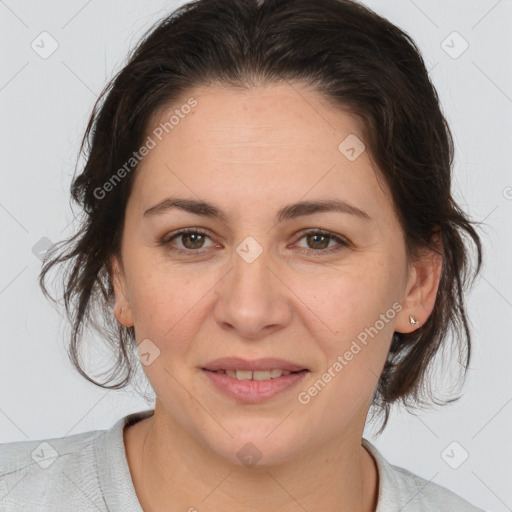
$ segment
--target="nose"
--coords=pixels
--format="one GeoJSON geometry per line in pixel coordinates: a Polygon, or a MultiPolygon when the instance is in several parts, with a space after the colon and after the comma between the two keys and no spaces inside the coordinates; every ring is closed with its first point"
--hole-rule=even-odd
{"type": "Polygon", "coordinates": [[[214,314],[215,320],[221,328],[231,331],[239,337],[254,340],[259,339],[283,328],[290,323],[292,316],[291,302],[288,295],[289,290],[279,277],[268,251],[264,251],[252,262],[247,261],[236,252],[233,257],[233,266],[231,270],[219,284],[217,290],[219,296],[215,305],[214,314]]]}

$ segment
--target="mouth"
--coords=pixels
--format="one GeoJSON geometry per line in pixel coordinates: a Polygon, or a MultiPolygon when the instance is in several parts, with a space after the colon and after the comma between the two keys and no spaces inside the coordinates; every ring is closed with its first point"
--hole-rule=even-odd
{"type": "Polygon", "coordinates": [[[222,375],[226,375],[230,378],[242,381],[252,380],[257,381],[267,381],[289,375],[308,372],[309,370],[305,369],[293,371],[275,368],[270,370],[251,371],[249,370],[229,370],[231,369],[210,370],[204,367],[203,370],[222,375]]]}
{"type": "Polygon", "coordinates": [[[285,372],[296,372],[310,369],[305,365],[282,359],[270,357],[250,360],[238,357],[224,357],[209,362],[204,365],[203,369],[211,371],[216,371],[220,370],[225,371],[253,372],[274,371],[275,374],[278,370],[285,372]]]}
{"type": "Polygon", "coordinates": [[[214,390],[239,402],[253,404],[262,402],[292,389],[311,371],[302,365],[279,359],[269,358],[254,360],[246,360],[238,358],[225,358],[213,361],[201,368],[202,372],[207,378],[209,383],[213,385],[214,390]]]}

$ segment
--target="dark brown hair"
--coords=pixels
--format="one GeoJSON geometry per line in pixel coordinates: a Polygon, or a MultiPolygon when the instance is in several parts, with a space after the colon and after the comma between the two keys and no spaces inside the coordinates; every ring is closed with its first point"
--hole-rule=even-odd
{"type": "Polygon", "coordinates": [[[427,378],[429,365],[451,331],[460,353],[465,353],[465,376],[471,355],[471,335],[463,297],[467,284],[478,274],[482,260],[481,242],[472,224],[451,196],[453,140],[420,52],[410,36],[369,9],[351,0],[197,0],[186,4],[154,26],[131,53],[125,66],[103,90],[93,109],[79,152],[85,156],[85,166],[72,182],[72,196],[84,215],[77,233],[48,251],[39,280],[45,296],[50,297],[44,282],[51,267],[67,261],[68,271],[64,276],[64,303],[72,328],[69,357],[82,376],[100,387],[118,389],[130,383],[134,373],[134,329],[120,325],[113,316],[113,289],[109,264],[111,256],[119,253],[126,206],[136,168],[101,198],[98,191],[143,143],[150,120],[194,87],[216,84],[228,87],[249,88],[257,84],[298,81],[309,84],[340,109],[359,115],[364,125],[364,143],[390,189],[410,258],[420,246],[438,250],[432,234],[441,231],[443,269],[434,309],[425,324],[410,334],[395,333],[388,358],[374,394],[372,405],[384,416],[381,432],[387,423],[390,405],[400,400],[406,407],[426,405],[425,397],[434,401],[427,378]],[[103,383],[95,381],[83,369],[78,355],[85,325],[96,327],[118,357],[103,383]],[[467,241],[476,249],[476,265],[472,269],[467,241]]]}

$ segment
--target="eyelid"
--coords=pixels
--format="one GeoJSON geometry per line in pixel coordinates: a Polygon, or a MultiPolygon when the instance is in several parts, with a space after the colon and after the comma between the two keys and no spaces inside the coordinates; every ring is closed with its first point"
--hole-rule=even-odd
{"type": "Polygon", "coordinates": [[[317,234],[331,237],[331,238],[339,240],[341,242],[348,244],[350,243],[348,239],[342,235],[320,228],[308,228],[300,231],[296,236],[299,239],[303,238],[304,236],[317,234]]]}
{"type": "MultiPolygon", "coordinates": [[[[320,235],[327,236],[338,243],[336,246],[324,249],[313,249],[302,247],[297,248],[305,254],[319,256],[335,252],[350,246],[351,242],[343,236],[321,228],[308,228],[301,231],[295,235],[296,240],[294,243],[309,235],[320,235]]],[[[209,248],[190,249],[174,248],[169,249],[170,242],[174,239],[186,234],[192,233],[202,235],[213,241],[207,230],[200,228],[190,227],[180,229],[166,235],[160,240],[159,245],[168,248],[168,250],[176,254],[201,255],[208,252],[209,248]]]]}
{"type": "Polygon", "coordinates": [[[300,247],[300,249],[309,254],[313,254],[317,255],[328,254],[342,249],[350,246],[351,242],[345,237],[339,234],[337,234],[321,228],[311,228],[300,231],[296,236],[298,241],[306,236],[311,235],[321,235],[326,236],[333,240],[337,242],[336,246],[330,248],[317,250],[313,249],[300,247]]]}
{"type": "MultiPolygon", "coordinates": [[[[195,234],[199,234],[212,239],[207,230],[205,230],[202,228],[197,228],[191,227],[193,228],[183,228],[167,234],[162,238],[159,244],[164,246],[170,243],[173,239],[178,238],[182,235],[191,233],[195,234]]],[[[183,251],[192,252],[198,252],[202,249],[195,250],[191,250],[183,249],[183,251]]]]}

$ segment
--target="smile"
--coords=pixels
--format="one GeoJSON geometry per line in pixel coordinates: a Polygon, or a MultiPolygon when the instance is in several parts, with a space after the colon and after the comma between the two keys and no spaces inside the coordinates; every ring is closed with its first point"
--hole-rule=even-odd
{"type": "Polygon", "coordinates": [[[266,371],[262,370],[262,371],[234,370],[218,370],[214,373],[225,374],[232,378],[240,380],[254,380],[261,381],[273,379],[281,377],[283,375],[289,375],[297,372],[292,372],[288,370],[276,369],[266,371]]]}
{"type": "Polygon", "coordinates": [[[227,396],[240,402],[253,404],[262,402],[269,399],[294,387],[300,382],[309,371],[305,369],[304,370],[294,371],[275,369],[264,371],[232,370],[218,370],[214,371],[203,369],[203,373],[215,390],[227,396]]]}

